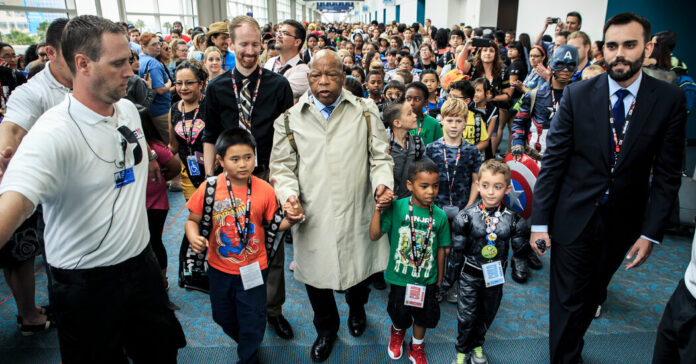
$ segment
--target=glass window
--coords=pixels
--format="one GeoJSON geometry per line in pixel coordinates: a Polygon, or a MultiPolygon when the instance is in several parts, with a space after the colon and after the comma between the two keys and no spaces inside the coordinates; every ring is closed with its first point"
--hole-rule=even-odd
{"type": "Polygon", "coordinates": [[[76,9],[78,15],[97,15],[97,13],[96,4],[94,0],[75,0],[76,9]]]}
{"type": "Polygon", "coordinates": [[[125,8],[126,12],[141,13],[154,13],[155,11],[154,4],[154,0],[124,0],[125,4],[125,8]]]}
{"type": "Polygon", "coordinates": [[[119,16],[118,4],[117,1],[101,1],[102,16],[113,21],[120,21],[119,16]]]}
{"type": "Polygon", "coordinates": [[[289,0],[277,0],[278,22],[280,22],[291,17],[290,10],[291,10],[289,0]]]}
{"type": "Polygon", "coordinates": [[[127,22],[134,25],[137,28],[143,33],[148,32],[156,33],[162,31],[158,28],[155,16],[145,15],[139,15],[127,14],[127,22]]]}

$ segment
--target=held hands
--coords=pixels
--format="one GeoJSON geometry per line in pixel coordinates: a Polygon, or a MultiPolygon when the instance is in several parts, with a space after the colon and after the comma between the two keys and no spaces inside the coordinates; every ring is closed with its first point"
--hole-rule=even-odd
{"type": "Polygon", "coordinates": [[[643,264],[651,254],[653,247],[653,243],[646,239],[640,237],[636,242],[628,253],[626,257],[627,260],[631,260],[635,254],[635,259],[627,264],[626,263],[625,270],[627,271],[633,268],[636,268],[643,264]]]}
{"type": "Polygon", "coordinates": [[[532,232],[529,241],[531,247],[537,255],[544,255],[551,247],[551,241],[548,232],[532,232]],[[539,247],[536,243],[537,240],[541,240],[545,242],[546,248],[542,253],[539,247]]]}
{"type": "Polygon", "coordinates": [[[390,206],[394,196],[393,191],[392,191],[384,185],[381,184],[377,186],[375,193],[375,199],[377,203],[376,209],[379,211],[382,211],[386,209],[390,206]]]}
{"type": "Polygon", "coordinates": [[[206,248],[208,244],[208,242],[206,238],[200,235],[197,235],[194,239],[189,241],[192,249],[195,253],[199,254],[203,252],[206,248]]]}
{"type": "Polygon", "coordinates": [[[304,214],[303,209],[297,197],[293,195],[289,197],[283,205],[283,209],[285,216],[290,224],[303,223],[306,217],[304,214]]]}

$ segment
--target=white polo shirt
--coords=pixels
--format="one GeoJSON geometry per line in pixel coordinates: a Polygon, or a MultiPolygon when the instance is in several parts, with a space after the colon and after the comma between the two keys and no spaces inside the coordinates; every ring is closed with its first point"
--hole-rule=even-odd
{"type": "Polygon", "coordinates": [[[689,264],[686,270],[684,279],[686,287],[694,298],[696,298],[696,233],[692,242],[692,246],[691,259],[689,264]]]}
{"type": "Polygon", "coordinates": [[[38,73],[24,84],[16,88],[10,96],[7,104],[7,108],[4,120],[12,122],[29,131],[37,120],[44,112],[63,101],[66,94],[71,93],[69,89],[58,82],[52,74],[50,70],[50,62],[48,62],[43,70],[38,73]]]}
{"type": "Polygon", "coordinates": [[[278,73],[283,66],[289,65],[290,67],[283,74],[290,84],[291,88],[293,92],[293,96],[296,100],[304,94],[309,88],[309,82],[307,76],[310,72],[309,66],[304,63],[300,63],[301,60],[299,52],[296,56],[287,61],[285,65],[280,65],[280,55],[269,59],[264,66],[265,69],[278,73]]]}
{"type": "Polygon", "coordinates": [[[78,101],[71,95],[66,95],[65,100],[42,115],[25,137],[11,161],[0,185],[0,194],[9,191],[19,192],[35,205],[42,204],[46,225],[45,236],[46,258],[51,266],[68,269],[80,269],[114,265],[137,255],[147,246],[149,237],[145,204],[148,163],[147,149],[138,112],[131,102],[124,99],[115,104],[115,114],[110,117],[101,116],[78,101]],[[138,142],[142,150],[142,161],[134,167],[134,144],[128,144],[125,153],[125,166],[133,168],[135,182],[117,188],[114,174],[123,169],[116,165],[124,159],[121,134],[115,129],[122,125],[127,126],[139,136],[138,142]]]}

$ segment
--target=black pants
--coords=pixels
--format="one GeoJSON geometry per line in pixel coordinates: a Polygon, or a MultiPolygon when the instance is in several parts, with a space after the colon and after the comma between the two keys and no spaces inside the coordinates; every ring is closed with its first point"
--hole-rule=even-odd
{"type": "Polygon", "coordinates": [[[696,299],[686,287],[683,278],[679,283],[673,294],[667,304],[660,323],[658,327],[657,338],[653,355],[653,363],[657,364],[668,363],[696,363],[696,299]]]}
{"type": "Polygon", "coordinates": [[[458,281],[457,324],[457,340],[455,347],[458,353],[468,353],[476,347],[483,345],[487,331],[497,314],[503,293],[503,285],[499,285],[486,288],[484,278],[471,275],[466,273],[463,268],[458,281]]]}
{"type": "Polygon", "coordinates": [[[580,359],[584,343],[583,336],[591,323],[597,306],[606,299],[607,287],[613,275],[621,264],[627,252],[638,237],[612,228],[611,223],[617,211],[608,206],[599,206],[578,238],[570,243],[554,242],[551,252],[550,291],[550,326],[549,339],[551,363],[577,363],[580,359]]]}
{"type": "Polygon", "coordinates": [[[160,268],[163,270],[167,268],[167,253],[162,240],[163,230],[168,211],[169,210],[147,209],[148,224],[150,233],[150,244],[159,264],[160,268]]]}
{"type": "MultiPolygon", "coordinates": [[[[314,313],[314,325],[319,336],[326,336],[335,335],[338,331],[340,323],[340,319],[334,296],[334,291],[330,289],[320,289],[309,285],[305,285],[314,313]]],[[[345,298],[350,310],[364,310],[364,306],[367,302],[370,290],[369,287],[370,279],[369,278],[350,288],[345,291],[345,298]]]]}
{"type": "Polygon", "coordinates": [[[50,300],[58,325],[58,334],[62,363],[128,363],[127,355],[136,363],[176,363],[178,349],[186,345],[182,327],[172,311],[167,308],[167,298],[158,265],[149,247],[137,256],[112,266],[75,270],[50,268],[53,278],[50,294],[50,300]]]}

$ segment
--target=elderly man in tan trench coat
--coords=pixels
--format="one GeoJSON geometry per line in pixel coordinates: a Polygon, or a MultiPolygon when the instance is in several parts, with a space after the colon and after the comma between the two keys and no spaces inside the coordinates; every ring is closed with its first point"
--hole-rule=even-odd
{"type": "Polygon", "coordinates": [[[274,142],[270,162],[270,179],[281,203],[289,202],[303,212],[286,212],[288,218],[302,219],[303,222],[293,227],[295,278],[304,283],[314,312],[314,324],[318,334],[311,351],[312,361],[322,362],[330,355],[340,322],[332,290],[346,290],[346,300],[350,308],[348,323],[350,334],[357,337],[363,333],[366,323],[364,306],[369,295],[368,279],[372,274],[386,269],[389,251],[388,241],[384,238],[375,242],[370,241],[369,230],[370,219],[376,206],[376,199],[390,201],[393,185],[393,159],[389,156],[387,137],[376,106],[371,100],[357,98],[342,89],[345,78],[340,58],[332,50],[322,50],[313,59],[309,79],[311,94],[305,93],[286,115],[281,115],[275,122],[274,142]]]}

